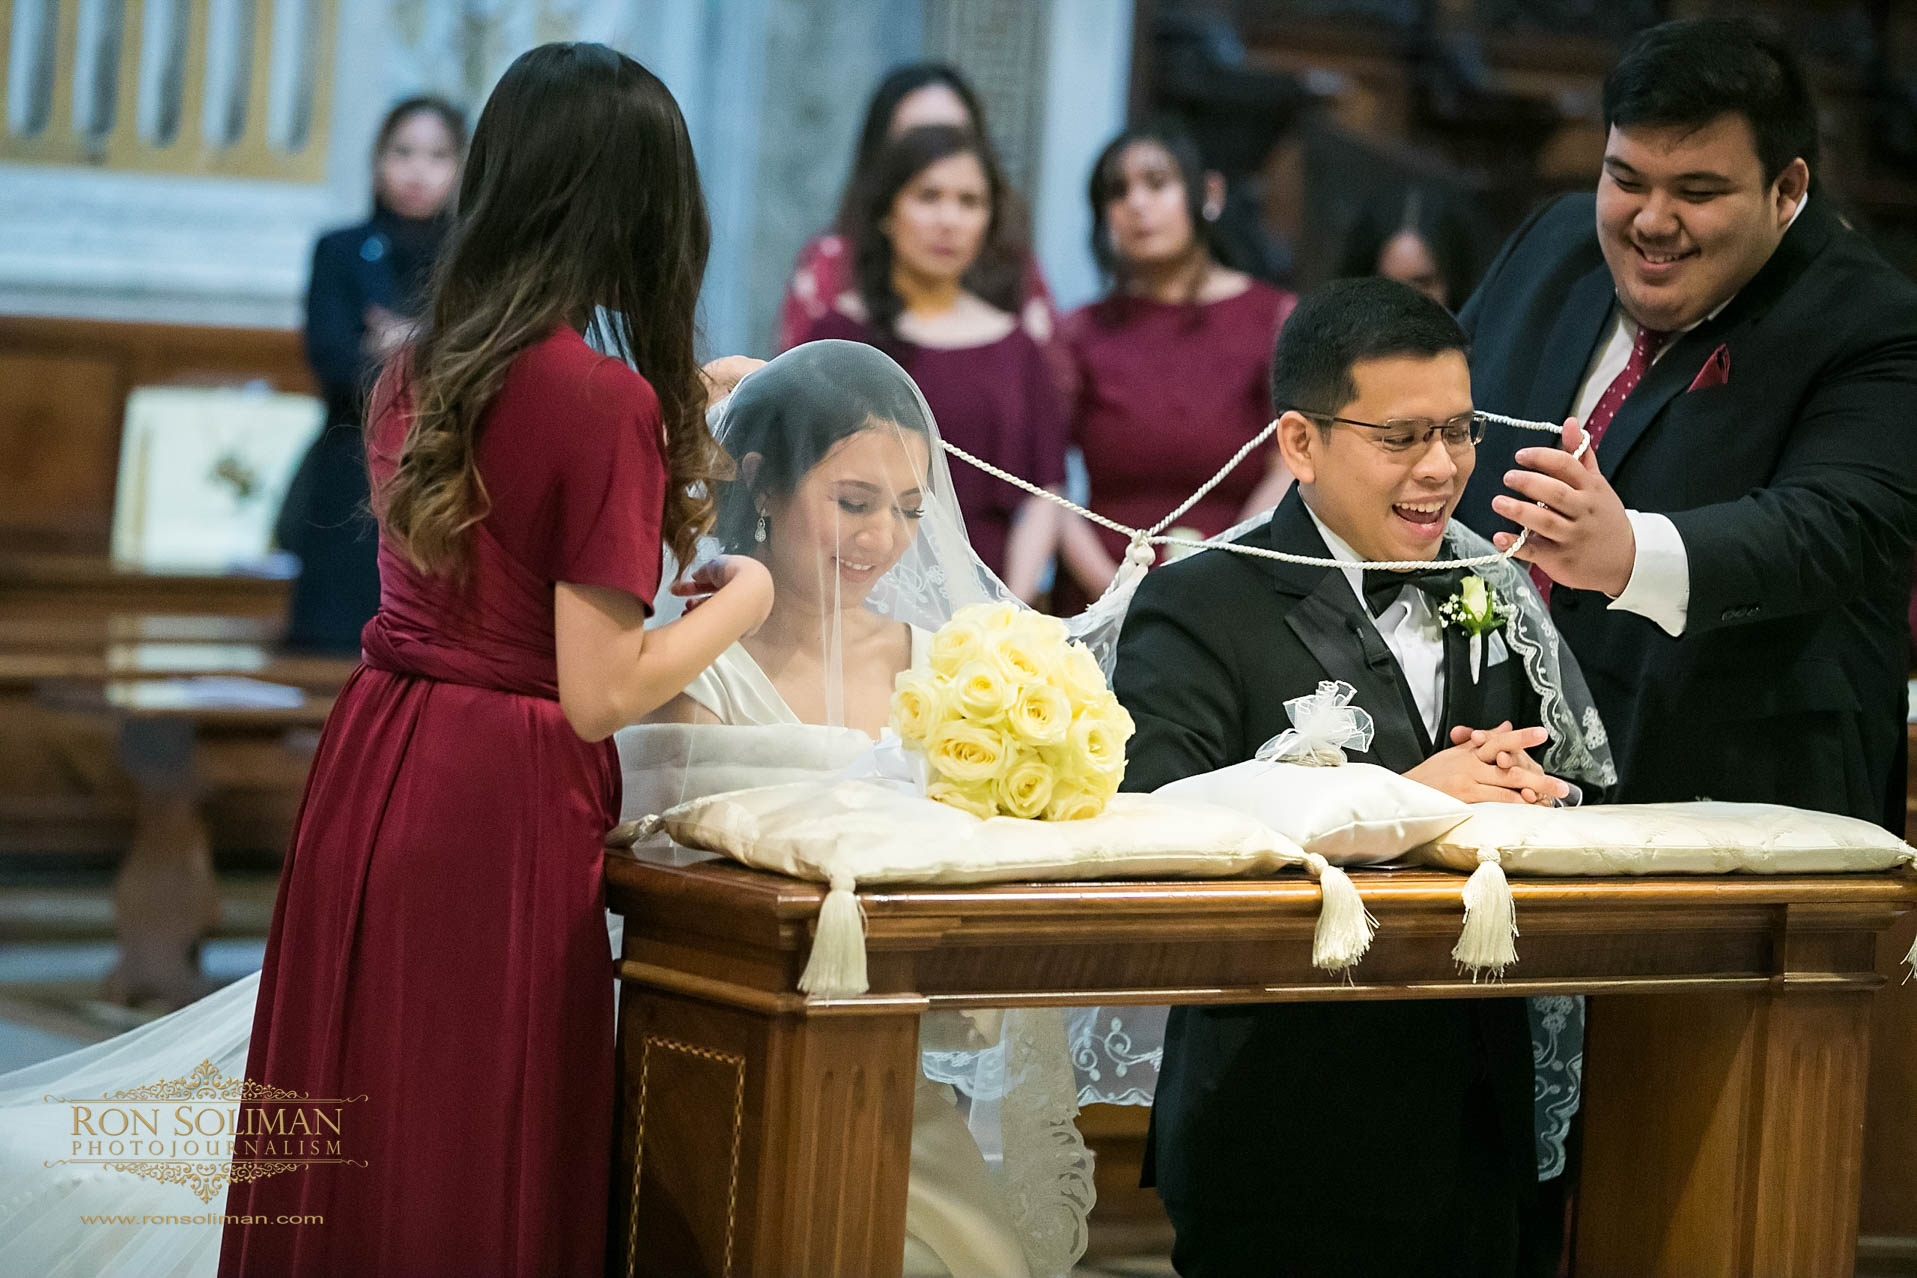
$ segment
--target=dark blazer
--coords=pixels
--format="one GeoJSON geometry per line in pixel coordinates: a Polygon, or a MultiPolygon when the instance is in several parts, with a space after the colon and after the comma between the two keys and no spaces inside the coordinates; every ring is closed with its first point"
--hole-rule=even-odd
{"type": "Polygon", "coordinates": [[[306,353],[327,405],[326,425],[291,481],[275,530],[281,546],[301,558],[301,572],[290,599],[287,644],[298,649],[358,653],[360,629],[376,612],[379,601],[376,533],[370,516],[361,421],[365,399],[377,370],[363,350],[366,310],[375,304],[400,315],[413,313],[438,236],[410,228],[383,210],[366,222],[323,235],[315,248],[307,298],[306,353]]]}
{"type": "MultiPolygon", "coordinates": [[[[1171,1012],[1145,1171],[1169,1205],[1296,1215],[1296,1233],[1321,1234],[1340,1218],[1360,1219],[1372,1257],[1460,1256],[1455,1221],[1510,1212],[1535,1183],[1529,1027],[1523,999],[1505,999],[1180,1008],[1171,1012]]],[[[1333,678],[1351,683],[1378,730],[1370,751],[1355,758],[1404,772],[1431,753],[1396,663],[1342,573],[1211,550],[1155,570],[1140,585],[1120,639],[1114,690],[1138,725],[1129,747],[1125,789],[1148,791],[1176,779],[1250,759],[1262,743],[1290,726],[1282,704],[1333,678]]],[[[1448,629],[1445,726],[1538,722],[1538,704],[1515,658],[1490,666],[1471,684],[1463,639],[1448,629]]],[[[1295,488],[1245,543],[1323,557],[1327,550],[1295,488]]]]}
{"type": "MultiPolygon", "coordinates": [[[[1588,591],[1554,589],[1551,614],[1579,660],[1612,739],[1623,801],[1713,799],[1778,802],[1881,820],[1902,833],[1911,546],[1917,535],[1917,291],[1838,218],[1827,194],[1817,190],[1768,263],[1716,317],[1672,341],[1616,415],[1599,450],[1599,465],[1629,508],[1670,516],[1688,552],[1690,591],[1686,631],[1680,638],[1588,591]],[[1688,390],[1720,346],[1729,357],[1727,383],[1688,390]]],[[[1535,214],[1505,247],[1460,317],[1473,339],[1473,393],[1481,409],[1556,422],[1573,412],[1575,396],[1616,303],[1594,230],[1594,197],[1566,196],[1535,214]]],[[[1543,438],[1495,428],[1483,444],[1458,517],[1484,534],[1512,527],[1489,509],[1517,450],[1543,438]]]]}

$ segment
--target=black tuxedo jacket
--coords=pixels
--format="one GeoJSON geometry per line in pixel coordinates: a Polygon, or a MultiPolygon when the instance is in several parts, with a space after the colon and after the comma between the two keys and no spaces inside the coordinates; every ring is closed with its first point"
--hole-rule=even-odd
{"type": "MultiPolygon", "coordinates": [[[[1362,1219],[1375,1256],[1414,1256],[1416,1246],[1447,1252],[1447,1214],[1510,1210],[1535,1179],[1529,1030],[1524,1001],[1513,999],[1178,1008],[1170,1016],[1145,1172],[1168,1201],[1213,1210],[1292,1213],[1299,1229],[1331,1229],[1339,1219],[1362,1219]]],[[[1125,789],[1147,791],[1179,778],[1248,760],[1262,743],[1288,727],[1283,701],[1312,692],[1325,678],[1349,681],[1377,727],[1372,749],[1355,758],[1404,772],[1430,753],[1396,664],[1343,573],[1210,550],[1151,572],[1140,585],[1120,639],[1114,690],[1138,725],[1128,750],[1125,789]]],[[[1537,722],[1537,702],[1515,658],[1487,667],[1473,685],[1461,640],[1447,645],[1446,711],[1441,728],[1537,722]]],[[[1245,542],[1323,558],[1329,553],[1295,489],[1245,542]]]]}
{"type": "MultiPolygon", "coordinates": [[[[1580,662],[1617,754],[1620,801],[1713,799],[1780,802],[1885,821],[1902,833],[1911,546],[1917,535],[1917,293],[1840,220],[1823,192],[1816,192],[1765,267],[1716,317],[1675,338],[1613,418],[1597,458],[1628,508],[1670,516],[1686,546],[1690,583],[1687,627],[1680,638],[1588,591],[1553,590],[1552,615],[1580,662]],[[1720,345],[1730,359],[1727,384],[1688,389],[1720,345]]],[[[1485,410],[1557,422],[1568,415],[1614,305],[1614,288],[1595,237],[1593,196],[1568,196],[1539,211],[1508,243],[1460,317],[1473,339],[1473,398],[1485,410]]],[[[1485,535],[1511,526],[1489,509],[1517,450],[1544,437],[1493,427],[1457,515],[1485,535]]]]}

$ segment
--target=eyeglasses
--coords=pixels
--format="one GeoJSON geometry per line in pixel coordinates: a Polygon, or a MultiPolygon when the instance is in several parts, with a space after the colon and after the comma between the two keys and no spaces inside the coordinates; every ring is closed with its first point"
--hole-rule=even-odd
{"type": "Polygon", "coordinates": [[[1299,409],[1299,414],[1314,421],[1361,427],[1377,433],[1372,438],[1387,454],[1402,455],[1427,448],[1433,436],[1441,437],[1448,451],[1460,451],[1480,443],[1485,436],[1487,419],[1476,412],[1463,413],[1441,422],[1428,418],[1391,418],[1382,423],[1374,423],[1299,409]]]}

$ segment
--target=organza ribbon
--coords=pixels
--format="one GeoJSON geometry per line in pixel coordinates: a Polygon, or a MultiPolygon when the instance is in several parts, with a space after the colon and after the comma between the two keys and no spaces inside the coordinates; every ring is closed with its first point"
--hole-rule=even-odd
{"type": "Polygon", "coordinates": [[[1345,681],[1320,680],[1314,693],[1285,701],[1283,708],[1294,726],[1269,740],[1258,749],[1254,757],[1265,762],[1284,762],[1308,766],[1338,766],[1346,762],[1345,749],[1361,752],[1368,749],[1375,735],[1373,719],[1365,710],[1351,704],[1357,689],[1345,681]]]}

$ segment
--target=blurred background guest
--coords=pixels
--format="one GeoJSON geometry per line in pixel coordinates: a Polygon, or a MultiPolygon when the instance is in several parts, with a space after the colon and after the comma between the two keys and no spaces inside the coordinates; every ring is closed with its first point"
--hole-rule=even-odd
{"type": "MultiPolygon", "coordinates": [[[[1062,407],[1040,346],[1015,315],[968,287],[970,273],[983,256],[1014,254],[1001,213],[1007,198],[996,158],[981,135],[954,125],[914,127],[882,148],[854,196],[850,234],[856,285],[805,331],[804,340],[837,338],[867,342],[892,354],[921,388],[945,438],[982,459],[1042,486],[1061,486],[1065,476],[1065,434],[1062,407]]],[[[1039,508],[1045,503],[963,462],[955,462],[953,483],[978,555],[1023,599],[1036,596],[1050,549],[1052,522],[1039,508]]]]}
{"type": "Polygon", "coordinates": [[[1475,287],[1477,274],[1471,229],[1457,212],[1417,188],[1411,188],[1400,202],[1370,205],[1358,215],[1347,234],[1336,273],[1341,277],[1379,275],[1405,283],[1455,311],[1475,287]]]}
{"type": "Polygon", "coordinates": [[[321,236],[315,248],[306,305],[305,350],[326,405],[326,426],[300,465],[278,520],[277,540],[301,560],[301,574],[292,592],[286,641],[293,648],[357,653],[361,629],[379,608],[379,584],[361,431],[365,398],[381,365],[411,337],[446,229],[466,141],[466,119],[456,107],[434,96],[406,98],[387,114],[374,146],[374,208],[368,220],[321,236]]]}
{"type": "MultiPolygon", "coordinates": [[[[1213,234],[1227,195],[1223,176],[1205,169],[1193,139],[1176,123],[1163,119],[1122,132],[1098,157],[1091,176],[1092,252],[1112,285],[1106,296],[1068,315],[1060,333],[1075,373],[1070,439],[1083,451],[1093,511],[1133,527],[1150,527],[1211,478],[1268,422],[1266,372],[1276,335],[1297,298],[1218,261],[1213,234]]],[[[1179,526],[1210,536],[1276,503],[1291,480],[1275,448],[1246,461],[1177,520],[1179,526]]],[[[1073,611],[1108,585],[1125,550],[1124,537],[1074,516],[1060,518],[1061,575],[1053,599],[1060,612],[1073,611]]]]}
{"type": "MultiPolygon", "coordinates": [[[[799,256],[779,312],[777,347],[782,351],[802,341],[809,326],[823,317],[842,293],[854,286],[855,271],[850,236],[856,223],[860,185],[886,144],[911,129],[935,124],[962,127],[989,141],[983,106],[974,89],[956,69],[942,63],[922,62],[903,65],[888,73],[874,92],[865,114],[833,229],[809,239],[799,256]]],[[[1029,246],[1029,215],[1022,198],[1008,188],[997,214],[1005,231],[997,244],[989,244],[969,271],[967,285],[997,306],[1015,313],[1037,343],[1048,344],[1056,330],[1056,316],[1049,290],[1029,246]]]]}

